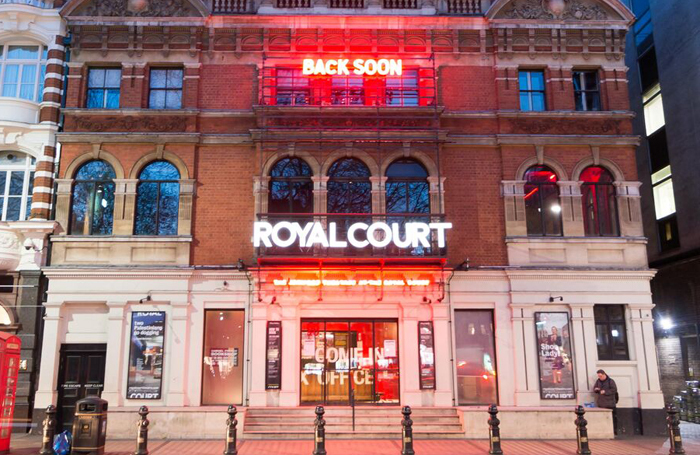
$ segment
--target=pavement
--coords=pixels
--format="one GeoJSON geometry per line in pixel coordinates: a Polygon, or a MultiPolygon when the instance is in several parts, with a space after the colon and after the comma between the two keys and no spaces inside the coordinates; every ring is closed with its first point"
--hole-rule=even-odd
{"type": "MultiPolygon", "coordinates": [[[[635,437],[622,440],[590,440],[590,447],[593,455],[669,455],[669,439],[645,437],[635,437]]],[[[394,440],[327,440],[326,447],[328,455],[400,455],[401,451],[400,439],[394,440]]],[[[313,441],[307,440],[246,440],[238,442],[238,455],[311,455],[313,448],[313,441]]],[[[221,455],[224,449],[223,440],[153,440],[147,445],[151,455],[221,455]]],[[[488,455],[489,447],[487,440],[419,440],[414,443],[415,455],[488,455]]],[[[502,445],[504,455],[575,455],[577,447],[575,440],[549,440],[543,441],[503,440],[502,445]]],[[[13,435],[10,455],[38,455],[41,440],[40,436],[20,435],[13,435]]],[[[700,424],[682,424],[683,445],[687,455],[700,455],[700,424]]],[[[133,455],[136,448],[135,441],[115,441],[107,441],[106,455],[133,455]]]]}

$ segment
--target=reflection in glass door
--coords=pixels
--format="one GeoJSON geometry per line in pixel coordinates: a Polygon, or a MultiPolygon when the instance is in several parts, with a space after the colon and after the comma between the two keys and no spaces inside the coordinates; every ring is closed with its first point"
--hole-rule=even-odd
{"type": "Polygon", "coordinates": [[[356,403],[399,403],[398,326],[397,321],[302,321],[301,346],[301,403],[319,403],[341,405],[350,404],[351,393],[356,403]]]}

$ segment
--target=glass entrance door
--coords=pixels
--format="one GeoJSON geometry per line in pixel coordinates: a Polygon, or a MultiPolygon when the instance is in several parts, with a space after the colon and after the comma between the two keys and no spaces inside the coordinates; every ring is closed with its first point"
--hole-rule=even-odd
{"type": "Polygon", "coordinates": [[[349,405],[352,396],[356,404],[371,403],[399,403],[398,323],[394,321],[374,321],[370,320],[346,321],[331,320],[327,321],[302,321],[301,344],[301,403],[306,404],[318,404],[349,405]]]}

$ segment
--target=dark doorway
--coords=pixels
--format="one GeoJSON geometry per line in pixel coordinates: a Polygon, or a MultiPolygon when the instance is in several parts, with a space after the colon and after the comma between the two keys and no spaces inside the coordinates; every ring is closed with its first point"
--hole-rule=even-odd
{"type": "Polygon", "coordinates": [[[58,383],[58,397],[57,428],[58,432],[66,430],[71,431],[76,402],[89,395],[101,396],[104,386],[106,344],[62,344],[61,349],[58,383]]]}

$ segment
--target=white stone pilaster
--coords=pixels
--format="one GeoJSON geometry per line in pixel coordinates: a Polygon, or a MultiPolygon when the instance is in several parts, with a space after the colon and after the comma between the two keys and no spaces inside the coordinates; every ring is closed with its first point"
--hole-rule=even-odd
{"type": "Polygon", "coordinates": [[[44,317],[44,324],[40,373],[38,387],[35,397],[34,408],[45,408],[51,404],[56,404],[57,400],[57,394],[56,390],[58,377],[58,371],[60,356],[60,348],[64,329],[63,325],[62,308],[62,303],[47,302],[43,304],[46,308],[46,313],[44,317]]]}
{"type": "Polygon", "coordinates": [[[105,363],[105,377],[102,398],[108,401],[111,407],[122,406],[124,402],[124,393],[125,383],[128,379],[128,366],[125,367],[124,361],[125,357],[124,352],[129,344],[129,334],[125,335],[125,328],[129,322],[125,316],[125,312],[126,302],[107,302],[108,312],[107,341],[107,347],[105,363]],[[127,376],[123,375],[127,370],[127,376]]]}
{"type": "Polygon", "coordinates": [[[251,330],[250,341],[252,345],[249,352],[256,353],[250,357],[250,367],[249,406],[267,406],[267,396],[265,386],[266,356],[265,357],[266,347],[267,311],[265,303],[251,305],[251,330]]]}
{"type": "Polygon", "coordinates": [[[168,374],[169,380],[167,392],[166,402],[168,406],[184,406],[188,405],[186,383],[188,368],[188,362],[187,347],[189,343],[189,318],[190,306],[189,302],[171,302],[170,343],[169,345],[171,354],[169,360],[168,374]]]}
{"type": "Polygon", "coordinates": [[[516,366],[515,371],[516,388],[515,393],[515,406],[538,406],[540,402],[536,334],[534,322],[534,304],[511,304],[514,339],[513,347],[516,366]]]}

